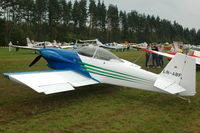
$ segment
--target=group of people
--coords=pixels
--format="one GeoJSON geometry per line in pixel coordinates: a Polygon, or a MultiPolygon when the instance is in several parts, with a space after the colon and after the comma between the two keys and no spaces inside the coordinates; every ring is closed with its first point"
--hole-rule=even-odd
{"type": "MultiPolygon", "coordinates": [[[[154,53],[146,52],[146,60],[145,65],[147,68],[151,67],[155,68],[159,68],[163,66],[164,64],[163,57],[164,56],[160,55],[154,53]]],[[[147,47],[147,49],[157,51],[163,52],[164,48],[164,45],[160,44],[148,44],[147,47]]]]}

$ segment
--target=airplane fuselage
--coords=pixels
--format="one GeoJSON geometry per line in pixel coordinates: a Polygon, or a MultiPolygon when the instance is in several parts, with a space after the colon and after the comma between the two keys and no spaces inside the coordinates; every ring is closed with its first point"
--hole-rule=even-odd
{"type": "Polygon", "coordinates": [[[41,53],[43,57],[47,60],[48,64],[49,67],[58,70],[72,69],[80,73],[90,77],[102,83],[110,84],[115,85],[141,89],[146,90],[159,92],[163,92],[163,91],[154,87],[154,84],[158,76],[157,74],[141,69],[140,66],[139,66],[128,61],[122,59],[118,60],[108,60],[98,59],[94,57],[89,57],[78,54],[76,51],[72,50],[53,49],[49,49],[49,52],[46,48],[41,53]]]}
{"type": "Polygon", "coordinates": [[[110,61],[103,60],[87,57],[79,55],[83,65],[85,65],[83,67],[91,76],[92,77],[96,79],[102,83],[112,84],[115,85],[128,87],[132,88],[136,88],[145,90],[162,92],[164,92],[158,89],[153,86],[156,80],[158,75],[154,73],[141,69],[135,66],[135,64],[125,60],[122,61],[124,62],[110,61]]]}

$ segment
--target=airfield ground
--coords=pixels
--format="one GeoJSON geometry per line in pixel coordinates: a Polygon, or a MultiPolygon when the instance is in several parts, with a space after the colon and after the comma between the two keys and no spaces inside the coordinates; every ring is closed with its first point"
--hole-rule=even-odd
{"type": "MultiPolygon", "coordinates": [[[[15,83],[3,77],[2,73],[7,72],[42,70],[48,69],[46,63],[43,59],[31,68],[27,65],[37,56],[30,51],[21,50],[18,52],[12,51],[10,54],[6,48],[1,48],[0,51],[0,133],[71,133],[113,132],[146,133],[200,133],[200,71],[197,71],[197,95],[191,98],[191,102],[190,104],[185,101],[180,99],[175,96],[145,91],[122,87],[102,84],[82,87],[74,91],[49,95],[39,94],[28,87],[15,83]]],[[[133,62],[141,55],[141,51],[132,50],[127,52],[114,52],[120,57],[133,62]]],[[[144,67],[144,52],[142,56],[136,63],[144,67]]],[[[163,69],[148,69],[151,71],[158,73],[163,69]]]]}

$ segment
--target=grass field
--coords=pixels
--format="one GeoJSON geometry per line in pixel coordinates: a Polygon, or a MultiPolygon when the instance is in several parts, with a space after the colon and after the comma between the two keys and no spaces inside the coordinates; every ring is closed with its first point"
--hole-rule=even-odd
{"type": "MultiPolygon", "coordinates": [[[[42,70],[48,69],[44,60],[40,60],[37,64],[30,68],[27,65],[37,56],[30,51],[21,50],[18,52],[14,52],[8,53],[8,49],[2,48],[0,50],[0,129],[0,133],[71,133],[88,133],[101,132],[106,133],[110,132],[141,133],[200,133],[200,72],[197,70],[197,95],[191,98],[192,102],[190,104],[174,96],[170,95],[151,92],[128,88],[102,84],[77,88],[77,90],[68,92],[49,95],[46,95],[37,93],[30,88],[13,82],[3,77],[2,73],[7,72],[42,70]]],[[[120,57],[133,62],[137,60],[137,64],[144,66],[144,53],[132,50],[127,52],[114,52],[120,57]]],[[[158,74],[162,69],[149,69],[158,74]]]]}

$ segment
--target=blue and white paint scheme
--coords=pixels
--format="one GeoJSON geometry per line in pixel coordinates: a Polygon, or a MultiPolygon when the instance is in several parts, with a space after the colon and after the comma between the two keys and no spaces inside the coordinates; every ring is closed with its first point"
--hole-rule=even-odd
{"type": "Polygon", "coordinates": [[[73,50],[53,49],[43,48],[39,50],[40,54],[30,65],[31,66],[35,63],[42,57],[48,62],[48,66],[54,70],[44,71],[25,72],[7,73],[3,74],[10,79],[19,83],[24,84],[30,87],[36,91],[40,93],[42,92],[46,94],[56,93],[61,92],[72,90],[76,87],[95,84],[101,83],[105,83],[109,84],[141,89],[146,90],[158,92],[165,93],[173,94],[181,96],[191,96],[195,95],[196,91],[196,70],[195,59],[185,55],[181,54],[176,54],[174,58],[167,65],[160,74],[157,74],[141,69],[141,67],[128,61],[121,59],[109,51],[99,47],[95,46],[87,46],[81,48],[77,50],[73,50]]]}

